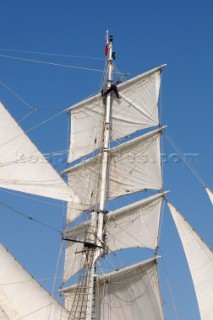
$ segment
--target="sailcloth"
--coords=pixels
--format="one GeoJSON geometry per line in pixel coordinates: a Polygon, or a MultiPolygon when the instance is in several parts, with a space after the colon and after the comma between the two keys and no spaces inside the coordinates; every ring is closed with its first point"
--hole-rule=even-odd
{"type": "Polygon", "coordinates": [[[213,194],[211,190],[207,187],[205,189],[209,197],[212,204],[213,204],[213,194]]]}
{"type": "Polygon", "coordinates": [[[108,214],[107,217],[105,226],[104,231],[106,238],[106,245],[110,252],[122,249],[134,247],[145,247],[153,249],[153,250],[157,248],[158,242],[158,237],[160,214],[162,202],[164,197],[165,193],[162,193],[137,202],[133,204],[123,207],[115,211],[108,214]]]}
{"type": "Polygon", "coordinates": [[[160,128],[124,143],[110,150],[109,180],[109,198],[113,198],[130,193],[133,193],[141,190],[150,189],[156,189],[158,190],[162,188],[161,166],[160,151],[160,138],[163,128],[160,128]]]}
{"type": "MultiPolygon", "coordinates": [[[[160,66],[125,82],[119,85],[119,92],[121,96],[119,100],[112,96],[112,104],[111,125],[112,129],[111,140],[113,141],[121,138],[139,130],[158,125],[159,124],[158,113],[158,99],[160,87],[160,77],[162,66],[160,66]]],[[[67,110],[70,111],[71,121],[70,151],[69,153],[68,162],[71,162],[101,147],[102,143],[103,130],[105,107],[103,103],[101,95],[98,94],[77,104],[67,110]]]]}
{"type": "Polygon", "coordinates": [[[84,247],[84,243],[86,239],[86,233],[89,226],[89,225],[88,221],[84,223],[76,226],[71,229],[67,230],[64,235],[67,240],[66,243],[65,255],[64,268],[63,281],[65,282],[73,275],[84,267],[86,263],[86,257],[84,253],[85,249],[84,247]],[[69,240],[73,240],[74,241],[69,241],[69,240]]]}
{"type": "Polygon", "coordinates": [[[0,187],[3,188],[14,190],[61,200],[72,201],[72,203],[78,202],[79,200],[74,194],[70,187],[65,183],[40,152],[8,112],[4,106],[0,103],[0,183],[0,187]]]}
{"type": "MultiPolygon", "coordinates": [[[[159,128],[141,136],[120,145],[110,150],[109,171],[109,181],[107,197],[109,198],[113,198],[146,189],[154,189],[158,190],[162,188],[161,166],[160,151],[160,136],[163,128],[159,128]]],[[[64,173],[68,173],[68,183],[77,196],[81,199],[82,210],[85,210],[97,204],[99,199],[98,197],[101,178],[100,173],[101,171],[102,155],[99,155],[67,169],[64,173]]]]}
{"type": "Polygon", "coordinates": [[[128,319],[139,319],[160,320],[164,319],[162,307],[162,303],[160,294],[157,271],[156,264],[156,258],[143,262],[111,273],[106,275],[102,276],[96,278],[96,317],[100,320],[106,320],[111,319],[115,320],[128,319]]]}
{"type": "Polygon", "coordinates": [[[188,263],[191,275],[193,280],[195,291],[197,297],[200,314],[202,320],[208,320],[212,319],[213,311],[213,252],[209,248],[192,228],[170,202],[168,205],[177,228],[181,239],[188,263]]]}
{"type": "MultiPolygon", "coordinates": [[[[113,211],[107,214],[104,230],[106,241],[106,254],[107,251],[111,252],[123,249],[137,247],[145,247],[155,250],[158,244],[158,238],[160,214],[162,203],[165,193],[161,193],[156,195],[121,208],[115,211],[113,211]]],[[[88,237],[91,229],[90,221],[88,221],[67,230],[64,234],[65,239],[67,239],[66,244],[65,254],[64,273],[63,278],[64,282],[71,278],[75,273],[79,271],[87,265],[86,260],[84,243],[88,237]]]]}
{"type": "Polygon", "coordinates": [[[0,308],[0,320],[10,320],[5,313],[1,307],[0,308]]]}
{"type": "Polygon", "coordinates": [[[57,320],[68,320],[68,314],[64,308],[48,293],[26,272],[13,256],[11,256],[7,250],[0,244],[0,305],[7,317],[3,317],[4,320],[8,319],[13,320],[21,319],[34,320],[44,320],[48,319],[57,320]]]}

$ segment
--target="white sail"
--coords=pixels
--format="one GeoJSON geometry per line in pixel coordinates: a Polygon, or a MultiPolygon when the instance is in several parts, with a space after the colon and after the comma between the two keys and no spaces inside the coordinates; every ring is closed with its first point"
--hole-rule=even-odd
{"type": "Polygon", "coordinates": [[[156,249],[158,245],[158,237],[160,214],[162,202],[165,192],[160,194],[156,195],[127,206],[121,208],[116,211],[109,213],[106,218],[106,222],[104,230],[104,234],[106,235],[106,245],[110,251],[114,251],[126,248],[137,247],[145,247],[153,249],[156,249]]]}
{"type": "MultiPolygon", "coordinates": [[[[111,139],[114,140],[119,139],[138,130],[159,125],[158,112],[158,100],[160,85],[160,74],[163,66],[160,66],[125,82],[119,86],[119,92],[121,96],[119,100],[113,97],[113,105],[111,119],[112,134],[111,139]]],[[[101,95],[97,93],[97,95],[81,102],[68,109],[71,113],[71,125],[70,148],[68,162],[71,162],[78,158],[83,156],[101,147],[102,145],[103,127],[105,107],[103,103],[101,95]]]]}
{"type": "Polygon", "coordinates": [[[62,173],[68,173],[68,183],[69,185],[75,193],[81,200],[79,207],[79,212],[87,209],[97,204],[98,200],[100,178],[101,160],[101,156],[99,155],[75,166],[68,169],[62,173]]]}
{"type": "MultiPolygon", "coordinates": [[[[72,310],[74,303],[75,296],[76,290],[76,286],[74,287],[70,287],[67,289],[60,289],[61,293],[62,291],[64,295],[64,306],[66,310],[70,312],[72,310]]],[[[81,299],[81,298],[80,294],[78,298],[81,299]]]]}
{"type": "Polygon", "coordinates": [[[5,313],[1,307],[0,308],[0,320],[10,320],[5,313]]]}
{"type": "Polygon", "coordinates": [[[64,268],[63,281],[65,282],[73,275],[84,267],[86,262],[84,252],[85,250],[84,243],[86,239],[86,232],[89,225],[89,223],[87,222],[80,225],[78,225],[66,231],[64,235],[65,239],[67,239],[66,244],[65,255],[64,268]],[[74,241],[69,241],[72,240],[74,241]]]}
{"type": "MultiPolygon", "coordinates": [[[[107,214],[105,227],[104,229],[104,233],[106,237],[106,248],[110,250],[110,252],[126,248],[137,247],[147,247],[152,249],[156,249],[158,242],[158,235],[160,214],[162,202],[165,193],[161,193],[122,208],[116,211],[107,214]]],[[[90,222],[88,221],[83,223],[65,231],[64,236],[66,243],[63,282],[65,282],[77,272],[81,270],[86,264],[84,243],[88,237],[88,233],[90,232],[90,222]]]]}
{"type": "Polygon", "coordinates": [[[48,319],[59,320],[68,320],[68,314],[64,308],[48,293],[29,275],[15,259],[14,257],[10,255],[6,249],[0,244],[0,305],[9,319],[12,320],[22,319],[33,320],[44,320],[48,319]]]}
{"type": "Polygon", "coordinates": [[[211,190],[207,187],[205,187],[205,189],[207,193],[212,204],[213,204],[213,194],[211,190]]]}
{"type": "Polygon", "coordinates": [[[0,187],[3,188],[19,191],[52,198],[74,202],[78,202],[78,198],[74,196],[74,194],[70,187],[65,183],[31,141],[0,102],[0,178],[0,187]]]}
{"type": "MultiPolygon", "coordinates": [[[[81,285],[76,284],[59,290],[59,292],[63,292],[64,296],[64,303],[65,309],[69,312],[70,318],[71,319],[87,319],[87,316],[89,316],[88,312],[84,309],[86,309],[86,302],[88,297],[86,292],[88,288],[84,286],[86,285],[85,284],[81,286],[81,285]]],[[[99,318],[94,318],[97,319],[99,318]]]]}
{"type": "MultiPolygon", "coordinates": [[[[160,135],[163,128],[160,128],[137,138],[133,139],[110,150],[109,177],[108,198],[112,198],[146,189],[162,189],[160,146],[160,135]]],[[[82,210],[85,210],[97,204],[99,199],[98,197],[99,193],[101,164],[102,155],[97,156],[77,165],[65,170],[64,173],[68,173],[68,183],[77,196],[81,199],[82,210]]]]}
{"type": "Polygon", "coordinates": [[[191,274],[193,280],[195,291],[197,297],[200,314],[202,320],[208,320],[212,319],[213,311],[213,254],[212,250],[208,247],[198,235],[175,208],[170,202],[168,205],[174,220],[180,236],[186,256],[191,274]]]}
{"type": "Polygon", "coordinates": [[[126,194],[148,189],[156,189],[158,190],[162,188],[161,166],[160,147],[160,136],[163,128],[158,129],[131,140],[110,150],[109,182],[109,198],[114,198],[126,194]]]}
{"type": "Polygon", "coordinates": [[[157,271],[156,258],[143,262],[111,273],[107,275],[101,276],[96,278],[96,318],[100,320],[106,320],[111,319],[115,320],[128,319],[139,319],[160,320],[164,319],[160,292],[157,271]]]}

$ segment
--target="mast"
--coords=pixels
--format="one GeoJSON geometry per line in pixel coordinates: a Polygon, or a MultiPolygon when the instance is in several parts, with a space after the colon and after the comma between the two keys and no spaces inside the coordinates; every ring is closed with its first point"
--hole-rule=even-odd
{"type": "MultiPolygon", "coordinates": [[[[98,245],[102,246],[103,234],[104,210],[106,197],[107,181],[108,164],[109,152],[110,127],[110,123],[111,103],[111,94],[106,95],[106,102],[105,117],[104,128],[103,147],[103,151],[102,168],[101,177],[100,200],[99,212],[98,223],[97,235],[98,241],[98,245]]],[[[110,35],[109,48],[108,64],[107,71],[107,88],[105,89],[109,89],[110,85],[110,81],[112,80],[113,56],[112,46],[113,44],[113,37],[111,36],[110,35]]],[[[96,256],[96,260],[102,253],[101,250],[98,250],[98,255],[96,256]]]]}
{"type": "MultiPolygon", "coordinates": [[[[102,246],[103,242],[103,234],[104,212],[106,197],[106,193],[108,180],[107,176],[108,170],[109,144],[110,138],[110,124],[111,102],[111,94],[106,95],[105,116],[104,126],[103,143],[103,154],[101,172],[100,202],[99,207],[99,213],[97,216],[97,212],[92,212],[91,223],[91,230],[88,241],[94,244],[94,250],[88,252],[88,256],[89,262],[92,266],[88,269],[88,273],[87,275],[89,283],[88,288],[88,296],[86,316],[86,320],[90,320],[94,319],[95,314],[94,313],[95,289],[95,283],[94,279],[95,275],[95,264],[98,258],[103,254],[103,250],[102,246]],[[95,241],[94,234],[98,235],[97,236],[97,241],[95,241]]],[[[106,90],[110,88],[112,77],[112,72],[113,68],[112,64],[113,60],[113,53],[112,48],[113,38],[114,37],[110,36],[109,47],[108,59],[107,74],[107,85],[106,90]]]]}
{"type": "MultiPolygon", "coordinates": [[[[76,272],[81,271],[78,283],[62,289],[65,295],[65,306],[70,313],[70,319],[94,320],[99,315],[99,290],[98,283],[100,276],[96,274],[96,264],[99,258],[108,253],[105,248],[109,248],[109,251],[116,251],[117,248],[122,249],[119,245],[120,241],[115,236],[111,242],[106,232],[120,234],[118,226],[114,231],[115,224],[111,225],[105,210],[107,198],[113,198],[147,189],[162,190],[161,168],[159,159],[160,149],[160,138],[162,127],[120,144],[110,149],[110,140],[114,141],[139,130],[159,125],[158,110],[158,100],[160,85],[160,77],[162,65],[119,85],[119,91],[121,98],[118,102],[110,92],[113,76],[113,39],[111,35],[107,48],[107,64],[104,90],[108,90],[103,102],[100,93],[69,108],[71,117],[70,149],[68,163],[101,149],[100,153],[65,170],[64,173],[68,173],[69,184],[81,200],[81,202],[74,213],[74,217],[70,215],[68,210],[67,223],[72,222],[82,211],[94,209],[91,213],[91,219],[81,225],[72,227],[65,232],[66,240],[77,243],[73,245],[67,245],[66,250],[67,267],[65,273],[64,282],[68,281],[76,272]],[[75,254],[77,255],[73,269],[70,257],[75,254]],[[144,165],[144,156],[153,159],[144,165]],[[84,128],[83,132],[78,130],[84,128]],[[128,156],[131,151],[131,158],[128,156]]],[[[143,232],[144,238],[140,238],[141,230],[139,223],[132,224],[132,229],[127,247],[134,246],[156,248],[159,220],[159,210],[161,206],[162,199],[153,199],[154,205],[148,215],[152,234],[143,232]],[[135,243],[135,234],[139,235],[140,242],[135,243]]],[[[141,203],[137,209],[131,207],[131,218],[135,213],[140,221],[140,212],[144,213],[147,209],[145,204],[141,203]]],[[[125,230],[130,213],[120,211],[112,219],[118,221],[122,215],[125,230]]],[[[126,232],[121,225],[122,233],[126,232]]],[[[162,314],[159,306],[159,314],[162,314]]]]}

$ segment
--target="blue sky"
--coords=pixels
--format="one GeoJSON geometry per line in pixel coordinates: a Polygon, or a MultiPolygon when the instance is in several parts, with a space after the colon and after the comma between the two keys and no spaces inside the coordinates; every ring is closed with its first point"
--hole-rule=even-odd
{"type": "MultiPolygon", "coordinates": [[[[0,38],[0,80],[38,110],[23,122],[22,126],[26,130],[93,93],[99,91],[102,73],[97,71],[91,71],[40,64],[6,58],[5,55],[69,65],[79,66],[102,70],[105,61],[99,60],[30,54],[3,50],[15,50],[51,53],[89,57],[104,58],[105,29],[114,35],[114,48],[116,52],[116,65],[121,72],[127,72],[134,76],[164,63],[168,64],[163,73],[162,90],[160,100],[161,122],[168,126],[167,131],[184,153],[193,154],[192,163],[211,189],[213,187],[212,156],[212,128],[213,106],[212,98],[213,50],[212,34],[213,26],[213,1],[169,1],[119,0],[113,1],[83,0],[49,1],[33,0],[11,1],[1,1],[0,38]]],[[[60,236],[52,231],[24,220],[4,207],[0,205],[0,240],[37,279],[50,278],[54,277],[60,244],[60,236]]],[[[166,319],[195,320],[199,319],[196,303],[182,248],[167,209],[165,208],[161,239],[161,252],[163,263],[159,261],[161,282],[166,319]],[[168,287],[165,283],[167,276],[172,289],[179,319],[174,313],[168,287]],[[164,273],[163,262],[167,271],[164,273]]],[[[164,165],[164,188],[171,191],[168,197],[212,248],[213,244],[212,228],[213,221],[211,204],[201,184],[183,162],[176,159],[175,151],[165,138],[163,138],[163,150],[169,159],[164,165]]],[[[65,210],[60,202],[51,201],[52,205],[0,191],[0,201],[7,203],[31,216],[62,230],[65,210]]],[[[68,139],[68,116],[64,114],[29,133],[31,138],[43,153],[53,152],[67,149],[68,139]]],[[[28,108],[5,88],[0,85],[0,99],[16,119],[20,119],[28,113],[28,108]]],[[[64,167],[64,156],[54,164],[58,170],[64,167]]],[[[49,291],[53,280],[41,282],[49,291]]]]}

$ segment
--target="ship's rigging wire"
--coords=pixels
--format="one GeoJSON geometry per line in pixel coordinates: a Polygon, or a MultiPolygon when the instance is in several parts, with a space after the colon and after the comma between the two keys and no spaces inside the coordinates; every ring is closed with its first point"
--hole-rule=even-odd
{"type": "Polygon", "coordinates": [[[97,57],[86,56],[70,54],[64,54],[54,53],[42,52],[32,51],[24,50],[10,49],[6,49],[0,48],[0,51],[7,52],[21,53],[28,54],[42,55],[53,56],[60,57],[71,58],[86,59],[97,60],[101,60],[101,61],[105,60],[105,59],[97,57]]]}
{"type": "Polygon", "coordinates": [[[17,122],[19,124],[22,122],[31,115],[34,111],[31,111],[28,113],[17,122]]]}
{"type": "Polygon", "coordinates": [[[164,196],[164,201],[162,201],[161,213],[160,218],[159,224],[158,235],[157,247],[156,251],[156,255],[158,254],[159,246],[161,235],[163,220],[164,213],[165,207],[165,202],[166,204],[165,198],[164,196]]]}
{"type": "MultiPolygon", "coordinates": [[[[0,283],[0,286],[5,286],[24,283],[34,282],[34,278],[35,279],[33,276],[31,276],[32,280],[21,281],[11,282],[0,283]]],[[[49,278],[39,278],[35,280],[38,282],[47,281],[53,280],[56,277],[47,277],[49,278]]],[[[61,277],[57,277],[59,279],[61,279],[61,277]]]]}
{"type": "Polygon", "coordinates": [[[86,67],[76,66],[74,65],[62,64],[51,62],[40,60],[30,59],[13,56],[8,55],[4,55],[0,54],[0,57],[6,59],[12,59],[14,60],[27,62],[39,64],[44,64],[57,67],[67,68],[83,70],[89,71],[100,72],[102,73],[103,71],[104,70],[92,68],[86,67]]]}
{"type": "Polygon", "coordinates": [[[36,223],[55,232],[61,235],[61,232],[55,228],[51,226],[36,219],[35,219],[21,211],[11,206],[0,200],[0,205],[8,209],[24,218],[31,221],[36,223]]]}
{"type": "Polygon", "coordinates": [[[198,174],[193,166],[189,162],[186,158],[181,150],[174,141],[170,135],[167,134],[169,133],[165,133],[165,136],[166,138],[177,152],[181,158],[188,167],[192,172],[195,176],[200,182],[203,185],[204,189],[207,185],[202,177],[198,174]]]}
{"type": "Polygon", "coordinates": [[[16,319],[16,320],[20,320],[25,318],[32,314],[36,313],[36,312],[41,310],[47,307],[52,305],[52,302],[35,310],[27,314],[16,319]]]}
{"type": "Polygon", "coordinates": [[[19,95],[7,85],[2,81],[0,81],[0,84],[5,88],[11,93],[25,105],[29,108],[31,112],[37,111],[38,110],[34,107],[19,95]]]}
{"type": "Polygon", "coordinates": [[[163,267],[164,273],[165,273],[166,281],[168,288],[171,299],[172,304],[172,308],[174,313],[177,320],[180,320],[179,313],[178,315],[177,308],[175,302],[173,291],[169,280],[168,273],[166,269],[165,264],[163,259],[163,255],[162,250],[163,249],[159,248],[160,256],[161,254],[161,259],[163,267]]]}
{"type": "Polygon", "coordinates": [[[159,94],[158,104],[159,108],[159,125],[161,125],[162,118],[163,106],[163,72],[161,72],[161,86],[159,94]]]}
{"type": "Polygon", "coordinates": [[[17,122],[19,124],[25,120],[27,118],[34,112],[38,110],[31,105],[24,99],[10,88],[2,81],[0,81],[0,84],[11,93],[19,100],[25,105],[27,106],[30,111],[23,117],[17,122]]]}
{"type": "Polygon", "coordinates": [[[58,272],[60,263],[61,255],[62,257],[63,247],[63,241],[61,241],[60,247],[57,260],[56,267],[55,275],[53,281],[52,289],[51,294],[53,295],[55,291],[56,282],[57,278],[59,278],[61,277],[57,277],[58,272]]]}
{"type": "Polygon", "coordinates": [[[25,131],[21,134],[14,137],[9,140],[8,140],[2,144],[0,146],[1,147],[6,144],[14,140],[18,137],[28,133],[34,130],[42,125],[55,118],[65,112],[63,111],[65,110],[61,111],[49,117],[48,119],[44,120],[38,124],[25,131]]]}
{"type": "Polygon", "coordinates": [[[1,191],[5,192],[17,197],[21,197],[35,201],[47,204],[48,205],[50,205],[58,207],[63,207],[63,204],[59,204],[53,203],[49,201],[45,201],[45,200],[32,197],[28,196],[23,193],[20,193],[20,194],[15,191],[10,191],[2,188],[1,191]]]}

